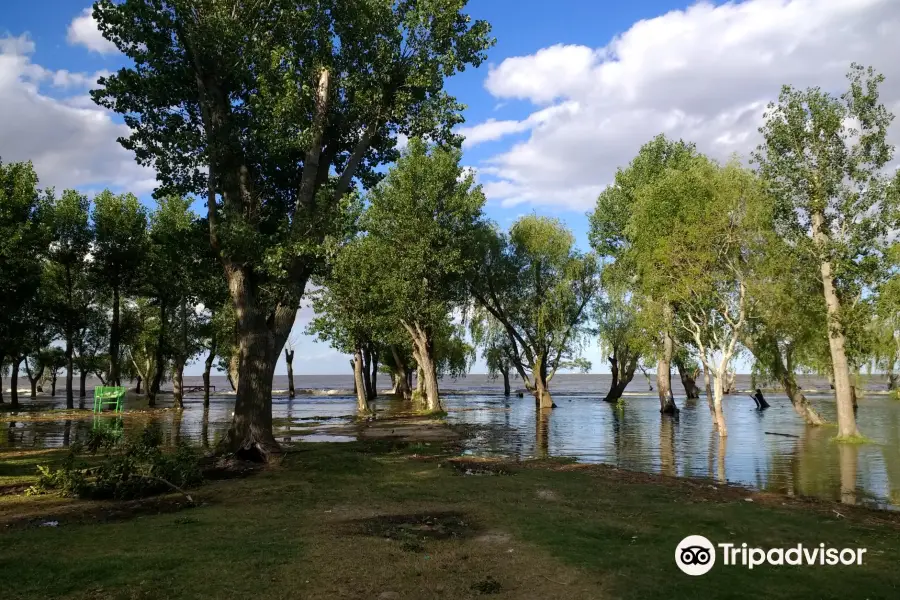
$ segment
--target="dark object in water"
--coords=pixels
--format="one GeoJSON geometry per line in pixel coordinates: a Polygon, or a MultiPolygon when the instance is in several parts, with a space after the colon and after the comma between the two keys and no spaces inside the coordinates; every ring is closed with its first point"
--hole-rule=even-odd
{"type": "Polygon", "coordinates": [[[799,438],[799,436],[798,435],[782,433],[772,432],[765,431],[767,432],[763,432],[767,435],[770,435],[786,437],[795,438],[799,438]]]}
{"type": "Polygon", "coordinates": [[[755,395],[751,396],[754,400],[756,404],[756,408],[759,410],[764,410],[771,407],[770,406],[765,399],[760,389],[757,388],[755,395]]]}
{"type": "Polygon", "coordinates": [[[517,397],[521,398],[525,397],[524,396],[523,392],[518,392],[517,395],[517,397]]]}

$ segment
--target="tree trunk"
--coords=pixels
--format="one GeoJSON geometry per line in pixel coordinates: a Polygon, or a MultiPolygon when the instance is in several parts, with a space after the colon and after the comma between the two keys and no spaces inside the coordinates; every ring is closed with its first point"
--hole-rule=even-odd
{"type": "Polygon", "coordinates": [[[120,377],[119,352],[120,352],[120,299],[118,286],[114,285],[113,290],[112,315],[112,320],[110,328],[109,353],[109,373],[107,379],[111,385],[116,385],[120,377]]]}
{"type": "Polygon", "coordinates": [[[137,374],[136,378],[136,382],[137,382],[134,390],[136,394],[141,394],[141,388],[143,380],[142,376],[137,374]]]}
{"type": "Polygon", "coordinates": [[[368,402],[364,371],[364,361],[362,349],[358,347],[354,352],[353,369],[354,375],[355,393],[357,400],[357,410],[360,415],[370,415],[371,411],[368,402]]]}
{"type": "Polygon", "coordinates": [[[714,400],[708,364],[704,358],[703,363],[703,371],[707,401],[712,423],[716,429],[718,427],[716,411],[715,410],[714,400]]]}
{"type": "Polygon", "coordinates": [[[617,402],[622,396],[629,383],[632,381],[638,365],[639,357],[635,355],[630,355],[627,351],[620,354],[624,354],[624,364],[617,358],[615,348],[613,356],[607,357],[611,367],[612,381],[611,386],[604,400],[607,402],[617,402]]]}
{"type": "Polygon", "coordinates": [[[239,368],[236,399],[232,423],[221,443],[221,448],[247,458],[266,461],[273,455],[281,454],[282,450],[274,438],[272,427],[272,383],[276,361],[288,336],[297,311],[279,305],[271,319],[258,304],[256,287],[251,274],[242,267],[231,266],[228,270],[229,287],[236,311],[239,352],[239,368]]]}
{"type": "Polygon", "coordinates": [[[42,366],[37,372],[33,374],[28,366],[27,357],[25,361],[26,374],[29,380],[30,384],[30,399],[35,400],[36,398],[38,383],[43,375],[44,367],[42,366]]]}
{"type": "Polygon", "coordinates": [[[370,393],[369,402],[375,402],[377,398],[377,377],[379,361],[377,352],[371,350],[371,363],[370,382],[368,388],[370,393]]]}
{"type": "Polygon", "coordinates": [[[65,354],[67,374],[66,375],[66,405],[67,409],[74,409],[74,358],[73,339],[74,337],[70,329],[66,336],[66,341],[65,354]]]}
{"type": "Polygon", "coordinates": [[[3,369],[3,362],[4,356],[0,353],[0,405],[4,404],[3,387],[2,381],[3,369]]]}
{"type": "Polygon", "coordinates": [[[228,374],[228,379],[233,391],[237,391],[239,381],[240,365],[240,353],[239,348],[233,348],[233,353],[229,360],[227,376],[228,374]]]}
{"type": "Polygon", "coordinates": [[[405,400],[411,399],[411,386],[410,384],[411,372],[406,363],[401,357],[396,347],[392,346],[391,353],[393,360],[392,371],[394,375],[394,393],[401,396],[405,400]]]}
{"type": "Polygon", "coordinates": [[[671,390],[671,364],[674,348],[674,342],[668,331],[664,331],[663,350],[657,364],[657,388],[662,414],[674,414],[678,412],[677,406],[675,405],[671,390]]]}
{"type": "Polygon", "coordinates": [[[537,405],[542,409],[557,408],[549,391],[547,372],[547,358],[542,356],[538,358],[533,370],[534,393],[537,405]]]}
{"type": "Polygon", "coordinates": [[[700,397],[700,390],[696,384],[695,376],[688,372],[681,360],[675,359],[675,364],[685,391],[687,399],[696,399],[700,397]]]}
{"type": "MultiPolygon", "coordinates": [[[[849,364],[846,355],[844,330],[841,321],[841,306],[834,283],[831,261],[823,260],[820,265],[824,296],[827,310],[828,337],[833,370],[838,422],[838,440],[860,436],[854,413],[849,364]]],[[[813,236],[819,251],[824,251],[828,241],[828,235],[824,229],[824,215],[816,211],[812,217],[813,236]]]]}
{"type": "Polygon", "coordinates": [[[86,397],[86,380],[88,375],[88,371],[84,369],[80,369],[80,378],[79,397],[83,399],[86,397]]]}
{"type": "Polygon", "coordinates": [[[51,397],[55,397],[56,393],[57,376],[57,372],[54,370],[51,380],[51,397]]]}
{"type": "Polygon", "coordinates": [[[210,351],[205,361],[203,374],[204,396],[203,403],[204,407],[208,407],[210,400],[210,374],[216,354],[217,346],[216,341],[213,337],[211,344],[210,351]]]}
{"type": "Polygon", "coordinates": [[[404,324],[413,339],[414,355],[418,364],[422,382],[416,385],[424,388],[425,408],[428,412],[444,411],[439,395],[439,389],[434,357],[433,338],[416,322],[411,326],[404,324]]]}
{"type": "Polygon", "coordinates": [[[716,428],[721,439],[727,436],[727,427],[722,409],[722,400],[724,393],[724,379],[727,375],[727,365],[723,364],[715,375],[714,390],[714,414],[716,428]]]}
{"type": "Polygon", "coordinates": [[[509,368],[501,368],[501,374],[503,378],[504,388],[504,396],[510,396],[511,392],[509,372],[509,368]]]}
{"type": "Polygon", "coordinates": [[[166,303],[160,300],[159,315],[160,320],[158,337],[155,352],[155,369],[152,381],[147,389],[148,405],[153,408],[156,404],[156,396],[159,394],[165,367],[165,350],[166,320],[166,303]]]}
{"type": "Polygon", "coordinates": [[[18,380],[19,368],[21,364],[21,358],[15,358],[11,364],[10,381],[10,395],[11,407],[15,409],[19,407],[18,396],[18,380]]]}
{"type": "Polygon", "coordinates": [[[286,349],[284,351],[287,369],[289,399],[295,397],[295,391],[292,360],[293,361],[295,351],[286,349]]]}
{"type": "Polygon", "coordinates": [[[420,403],[424,403],[425,395],[425,386],[423,370],[420,366],[417,366],[416,371],[416,388],[413,394],[413,399],[420,403]]]}
{"type": "Polygon", "coordinates": [[[173,407],[177,409],[184,409],[183,396],[183,373],[185,362],[180,356],[175,362],[173,373],[173,407]]]}

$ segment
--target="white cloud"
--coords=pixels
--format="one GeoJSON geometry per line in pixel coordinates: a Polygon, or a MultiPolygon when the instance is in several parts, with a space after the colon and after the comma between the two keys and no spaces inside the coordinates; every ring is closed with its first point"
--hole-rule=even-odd
{"type": "Polygon", "coordinates": [[[90,51],[102,54],[110,54],[117,53],[118,50],[115,44],[103,37],[98,28],[97,23],[91,14],[92,8],[85,8],[80,15],[72,20],[68,27],[67,34],[67,41],[71,44],[84,46],[90,51]]]}
{"type": "Polygon", "coordinates": [[[111,113],[94,105],[80,89],[91,86],[102,73],[88,74],[48,70],[30,60],[36,46],[27,35],[0,38],[0,131],[0,154],[5,162],[32,160],[42,185],[60,188],[110,188],[125,189],[141,195],[155,187],[155,172],[137,165],[132,154],[121,147],[116,140],[130,132],[125,125],[114,121],[111,113]],[[79,88],[79,94],[68,98],[58,99],[42,92],[42,84],[63,88],[79,88]]]}
{"type": "Polygon", "coordinates": [[[559,44],[530,55],[510,58],[491,68],[484,87],[499,101],[526,100],[537,108],[526,120],[491,120],[459,130],[467,135],[467,146],[527,132],[528,137],[479,166],[488,196],[509,206],[526,203],[562,206],[580,210],[592,206],[597,194],[610,182],[617,167],[628,163],[641,145],[659,133],[696,142],[701,150],[721,159],[735,153],[746,157],[759,141],[757,132],[766,103],[775,99],[782,85],[818,86],[837,93],[846,88],[844,75],[852,61],[873,66],[887,76],[881,97],[890,106],[900,109],[900,64],[895,60],[900,32],[900,3],[896,0],[749,0],[715,6],[705,2],[638,23],[600,49],[559,44]]]}

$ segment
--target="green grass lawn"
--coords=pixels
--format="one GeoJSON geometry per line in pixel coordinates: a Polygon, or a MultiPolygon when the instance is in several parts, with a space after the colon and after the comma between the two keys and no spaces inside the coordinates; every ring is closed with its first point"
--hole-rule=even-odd
{"type": "MultiPolygon", "coordinates": [[[[15,598],[480,598],[791,598],[900,598],[900,517],[836,504],[808,502],[714,486],[708,482],[677,480],[558,461],[507,465],[452,464],[437,444],[401,447],[384,442],[363,443],[298,445],[281,464],[245,478],[213,481],[191,492],[201,506],[176,510],[184,498],[174,495],[144,503],[87,502],[7,494],[0,499],[0,598],[15,598]],[[690,577],[679,572],[673,559],[677,543],[688,534],[701,534],[714,541],[765,547],[824,544],[868,549],[863,566],[716,567],[706,576],[690,577]],[[36,525],[47,519],[59,520],[58,528],[36,525]]],[[[58,461],[60,453],[0,455],[0,486],[23,481],[36,464],[58,461]]]]}

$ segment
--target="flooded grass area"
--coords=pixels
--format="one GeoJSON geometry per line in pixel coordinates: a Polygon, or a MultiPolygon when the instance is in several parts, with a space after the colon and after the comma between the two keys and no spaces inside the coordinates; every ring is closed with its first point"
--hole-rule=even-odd
{"type": "MultiPolygon", "coordinates": [[[[9,496],[0,501],[0,581],[4,582],[4,598],[210,598],[267,596],[311,599],[478,598],[490,594],[497,598],[534,599],[624,598],[629,599],[720,597],[756,598],[858,597],[893,598],[900,583],[900,572],[894,568],[900,547],[900,515],[719,485],[714,482],[637,472],[553,458],[528,461],[458,456],[458,444],[412,444],[375,440],[346,443],[295,444],[281,463],[240,478],[210,481],[193,491],[197,506],[188,508],[176,494],[129,503],[80,501],[50,497],[9,496]],[[699,579],[680,575],[672,556],[680,539],[698,532],[715,541],[774,547],[799,544],[868,548],[862,566],[772,568],[718,567],[699,579]],[[476,465],[490,465],[497,477],[473,472],[476,465]]],[[[40,461],[64,451],[41,451],[40,461]]]]}
{"type": "MultiPolygon", "coordinates": [[[[449,386],[444,398],[448,412],[445,419],[420,419],[407,406],[386,396],[378,398],[376,419],[356,419],[354,399],[337,388],[295,398],[275,397],[273,408],[276,437],[283,445],[389,439],[410,442],[453,442],[461,455],[506,459],[571,457],[580,462],[609,464],[623,469],[674,476],[708,478],[720,483],[730,482],[768,492],[889,508],[900,506],[900,404],[874,386],[860,402],[857,418],[860,429],[873,443],[854,445],[833,443],[834,427],[807,428],[797,417],[786,397],[774,391],[765,394],[773,407],[761,413],[744,393],[726,396],[724,407],[730,433],[723,441],[712,428],[705,400],[676,399],[681,411],[676,418],[660,417],[655,393],[632,391],[620,407],[600,401],[597,394],[585,394],[583,382],[563,379],[555,398],[559,407],[551,411],[537,411],[531,398],[506,397],[449,386]]],[[[34,402],[25,401],[19,411],[0,410],[0,463],[10,450],[66,447],[86,440],[92,428],[116,422],[108,413],[98,417],[86,410],[64,410],[61,399],[40,398],[34,402]]],[[[181,442],[212,449],[229,426],[235,397],[219,394],[204,408],[201,397],[187,397],[185,411],[172,410],[170,397],[163,396],[158,407],[150,409],[143,398],[130,395],[120,425],[126,437],[137,436],[148,424],[159,428],[167,445],[181,442]]],[[[825,392],[809,392],[810,401],[826,419],[835,420],[833,399],[825,392]]],[[[632,387],[639,391],[644,385],[635,381],[632,387]]]]}

